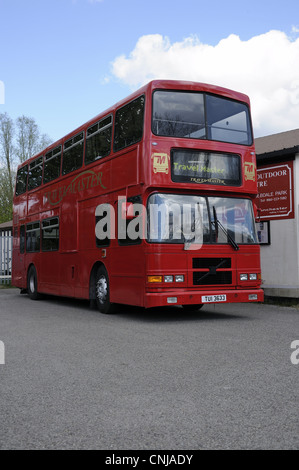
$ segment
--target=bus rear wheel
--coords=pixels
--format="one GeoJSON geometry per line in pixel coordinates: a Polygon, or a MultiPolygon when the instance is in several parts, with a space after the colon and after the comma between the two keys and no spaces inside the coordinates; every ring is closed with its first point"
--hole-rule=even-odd
{"type": "Polygon", "coordinates": [[[96,294],[96,301],[98,309],[101,313],[108,314],[113,313],[114,309],[114,305],[110,301],[110,297],[109,280],[107,272],[105,268],[102,266],[97,270],[95,290],[96,294]]]}
{"type": "Polygon", "coordinates": [[[37,300],[41,297],[40,296],[37,289],[37,275],[36,270],[34,266],[31,266],[28,273],[27,282],[27,291],[29,296],[31,300],[37,300]]]}
{"type": "Polygon", "coordinates": [[[193,311],[201,309],[203,306],[203,304],[191,304],[187,305],[183,305],[184,310],[189,311],[193,311]]]}

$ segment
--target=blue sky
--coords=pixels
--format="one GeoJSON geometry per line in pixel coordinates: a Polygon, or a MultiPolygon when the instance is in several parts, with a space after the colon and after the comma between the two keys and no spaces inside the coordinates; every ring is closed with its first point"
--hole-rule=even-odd
{"type": "Polygon", "coordinates": [[[298,0],[286,0],[282,2],[264,0],[245,2],[231,0],[210,2],[197,0],[68,0],[0,0],[0,80],[5,87],[4,104],[0,97],[0,113],[7,112],[13,118],[24,114],[35,118],[42,131],[56,140],[126,96],[145,82],[153,78],[181,78],[213,83],[247,93],[252,100],[254,125],[256,136],[287,130],[299,127],[299,13],[298,0]]]}

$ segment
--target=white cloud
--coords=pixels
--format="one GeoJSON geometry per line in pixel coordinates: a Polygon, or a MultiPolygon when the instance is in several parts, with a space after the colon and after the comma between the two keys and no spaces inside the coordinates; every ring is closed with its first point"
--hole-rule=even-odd
{"type": "MultiPolygon", "coordinates": [[[[134,89],[154,78],[166,79],[179,79],[210,83],[234,89],[248,94],[251,100],[253,120],[256,136],[283,131],[299,127],[299,38],[291,39],[284,32],[273,30],[243,42],[238,36],[233,34],[223,39],[215,46],[201,43],[197,36],[193,36],[186,38],[180,42],[171,43],[169,39],[159,34],[149,35],[140,37],[134,49],[128,57],[124,55],[117,57],[112,64],[112,74],[117,78],[134,89]]],[[[292,33],[296,32],[294,27],[292,33]]]]}

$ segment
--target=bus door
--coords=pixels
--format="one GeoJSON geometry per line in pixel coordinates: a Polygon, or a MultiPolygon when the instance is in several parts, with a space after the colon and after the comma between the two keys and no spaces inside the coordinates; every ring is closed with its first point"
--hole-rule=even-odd
{"type": "Polygon", "coordinates": [[[77,225],[77,205],[75,205],[68,211],[61,211],[60,222],[61,231],[60,242],[60,255],[61,253],[60,262],[60,283],[61,295],[70,296],[75,296],[75,286],[78,282],[79,275],[78,270],[78,248],[77,225]]]}
{"type": "Polygon", "coordinates": [[[41,241],[42,258],[39,264],[38,275],[38,282],[41,288],[41,291],[53,294],[60,294],[56,286],[60,284],[60,255],[59,251],[60,237],[60,217],[55,216],[53,217],[45,218],[41,220],[42,243],[41,241]]]}
{"type": "Polygon", "coordinates": [[[145,218],[141,216],[138,221],[138,212],[132,213],[133,208],[132,204],[141,204],[141,196],[131,196],[133,197],[124,198],[122,202],[115,198],[116,236],[112,249],[110,264],[110,279],[111,301],[117,303],[121,303],[133,305],[141,305],[143,297],[145,267],[143,251],[142,238],[140,235],[142,228],[142,220],[145,218]],[[140,221],[141,227],[139,226],[140,221]]]}

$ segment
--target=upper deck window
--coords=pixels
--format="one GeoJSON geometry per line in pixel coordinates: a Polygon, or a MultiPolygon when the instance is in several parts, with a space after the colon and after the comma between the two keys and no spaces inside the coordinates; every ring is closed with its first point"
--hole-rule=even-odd
{"type": "Polygon", "coordinates": [[[43,160],[42,156],[30,163],[29,167],[28,184],[28,190],[34,189],[35,188],[41,185],[42,181],[43,160]]]}
{"type": "Polygon", "coordinates": [[[47,183],[59,177],[60,176],[61,154],[61,150],[62,148],[60,144],[59,146],[55,148],[46,154],[45,153],[44,170],[44,174],[43,183],[47,183]]]}
{"type": "Polygon", "coordinates": [[[214,95],[195,92],[165,91],[156,91],[153,95],[153,109],[152,130],[154,134],[162,136],[180,137],[184,138],[213,140],[244,145],[251,145],[252,141],[252,134],[248,106],[244,103],[214,95]]]}
{"type": "Polygon", "coordinates": [[[88,164],[105,157],[109,155],[111,150],[112,130],[112,115],[104,118],[100,121],[94,124],[87,129],[86,141],[86,145],[85,164],[88,164]]]}
{"type": "Polygon", "coordinates": [[[115,123],[114,146],[114,150],[115,152],[131,145],[138,142],[142,139],[143,131],[143,123],[144,111],[145,97],[141,95],[140,97],[129,103],[116,111],[115,123]]]}
{"type": "Polygon", "coordinates": [[[28,165],[25,165],[19,169],[17,173],[16,186],[16,195],[19,195],[24,193],[25,191],[26,193],[27,185],[27,179],[28,169],[28,165]]]}
{"type": "Polygon", "coordinates": [[[83,162],[83,152],[84,134],[83,132],[73,137],[64,143],[63,159],[62,168],[62,173],[63,175],[75,170],[81,167],[83,162]]]}

